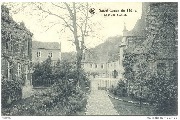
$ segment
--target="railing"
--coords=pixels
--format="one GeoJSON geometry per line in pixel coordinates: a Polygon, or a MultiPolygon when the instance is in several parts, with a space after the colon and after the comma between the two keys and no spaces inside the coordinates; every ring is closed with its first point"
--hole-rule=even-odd
{"type": "Polygon", "coordinates": [[[117,85],[120,80],[121,79],[109,78],[95,78],[95,79],[91,81],[91,85],[92,89],[104,90],[107,89],[111,88],[112,86],[116,87],[114,86],[118,86],[117,85]]]}
{"type": "Polygon", "coordinates": [[[48,80],[42,80],[40,81],[36,80],[32,80],[32,83],[33,87],[50,87],[53,83],[54,85],[54,81],[53,81],[49,79],[50,80],[46,79],[48,80]]]}

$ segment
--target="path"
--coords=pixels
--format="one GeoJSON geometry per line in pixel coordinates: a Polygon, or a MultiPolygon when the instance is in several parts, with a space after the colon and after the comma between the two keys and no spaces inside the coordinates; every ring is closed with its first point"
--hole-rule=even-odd
{"type": "Polygon", "coordinates": [[[86,115],[118,115],[117,111],[115,110],[113,105],[110,100],[106,92],[107,91],[99,90],[92,90],[89,96],[87,106],[86,106],[87,108],[86,115]]]}

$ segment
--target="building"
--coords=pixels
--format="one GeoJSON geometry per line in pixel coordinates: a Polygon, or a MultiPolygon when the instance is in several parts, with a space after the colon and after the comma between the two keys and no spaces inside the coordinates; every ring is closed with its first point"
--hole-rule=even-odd
{"type": "Polygon", "coordinates": [[[91,62],[87,61],[89,62],[85,61],[87,62],[83,61],[82,64],[82,68],[88,73],[89,73],[95,77],[106,78],[112,78],[121,79],[122,77],[123,76],[119,73],[122,72],[122,66],[120,66],[120,60],[118,59],[116,60],[110,60],[106,62],[91,62]]]}
{"type": "Polygon", "coordinates": [[[104,63],[102,62],[103,63],[93,62],[83,62],[82,65],[82,67],[85,71],[86,72],[95,77],[106,77],[107,67],[105,61],[104,63]]]}
{"type": "MultiPolygon", "coordinates": [[[[138,26],[142,26],[141,30],[138,30],[141,32],[137,34],[139,35],[134,36],[134,33],[129,32],[125,30],[124,38],[125,44],[121,44],[122,54],[130,53],[136,55],[136,59],[139,60],[139,61],[135,62],[133,66],[133,72],[138,73],[138,68],[137,66],[141,63],[139,62],[144,62],[148,65],[147,67],[151,74],[155,74],[169,76],[172,74],[176,74],[177,76],[177,67],[178,61],[177,46],[178,36],[177,32],[178,20],[177,16],[178,10],[177,3],[165,3],[161,2],[163,3],[143,3],[143,7],[142,5],[143,10],[141,20],[142,20],[138,26]],[[141,41],[142,42],[137,42],[137,41],[141,41]]],[[[136,84],[132,82],[132,84],[130,84],[130,88],[132,88],[133,93],[136,94],[135,91],[138,91],[137,93],[140,94],[138,88],[137,87],[139,83],[136,84]]],[[[142,89],[145,89],[145,85],[144,88],[142,89]]]]}
{"type": "MultiPolygon", "coordinates": [[[[130,52],[138,55],[143,54],[150,54],[150,56],[148,59],[149,64],[149,68],[154,72],[157,73],[162,70],[168,75],[169,75],[173,68],[173,67],[177,66],[178,57],[177,52],[177,43],[178,39],[177,28],[178,24],[177,13],[177,3],[143,3],[143,11],[142,16],[143,22],[141,22],[142,26],[145,28],[143,33],[144,37],[143,37],[141,42],[134,47],[131,44],[126,50],[126,52],[130,52]],[[162,17],[157,17],[160,16],[162,17]]],[[[125,41],[129,41],[128,36],[125,41]]],[[[128,33],[129,37],[130,36],[132,35],[128,33]]],[[[133,41],[135,40],[134,38],[133,41]]]]}
{"type": "MultiPolygon", "coordinates": [[[[26,28],[23,22],[19,24],[15,22],[11,16],[9,14],[9,10],[6,6],[2,5],[1,6],[1,75],[2,81],[5,80],[18,80],[22,82],[22,96],[20,97],[26,97],[26,95],[28,95],[31,90],[31,71],[32,49],[32,38],[33,34],[26,28]]],[[[9,95],[10,99],[14,100],[18,98],[16,97],[10,96],[9,95]]]]}
{"type": "Polygon", "coordinates": [[[61,62],[61,44],[60,44],[57,42],[44,42],[36,41],[32,41],[32,62],[34,63],[38,63],[38,62],[40,63],[44,61],[49,57],[51,57],[51,59],[54,66],[59,59],[61,62]]]}

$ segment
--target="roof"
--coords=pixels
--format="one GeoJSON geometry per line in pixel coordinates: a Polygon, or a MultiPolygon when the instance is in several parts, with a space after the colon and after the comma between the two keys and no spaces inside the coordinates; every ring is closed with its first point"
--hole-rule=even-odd
{"type": "Polygon", "coordinates": [[[50,49],[52,50],[55,49],[53,50],[60,49],[60,44],[57,42],[44,42],[36,41],[32,41],[32,49],[50,49]]]}

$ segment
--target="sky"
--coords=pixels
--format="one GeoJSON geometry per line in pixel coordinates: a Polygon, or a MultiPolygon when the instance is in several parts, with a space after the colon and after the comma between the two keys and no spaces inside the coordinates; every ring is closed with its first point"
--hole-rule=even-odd
{"type": "MultiPolygon", "coordinates": [[[[92,24],[93,23],[97,23],[92,27],[93,31],[92,37],[91,35],[87,38],[85,40],[85,44],[87,48],[91,48],[94,47],[107,40],[108,37],[114,37],[112,36],[122,35],[122,32],[125,24],[128,30],[134,29],[133,28],[137,20],[141,18],[142,7],[142,3],[140,2],[111,2],[113,3],[107,2],[101,2],[99,3],[92,3],[90,7],[95,9],[95,13],[91,19],[92,24]],[[104,16],[104,14],[111,14],[109,15],[115,14],[115,16],[104,16]],[[99,9],[103,10],[107,10],[108,8],[108,12],[102,12],[101,13],[99,9]],[[127,9],[132,9],[133,12],[127,12],[127,9]],[[119,16],[122,14],[126,14],[128,16],[119,16]],[[126,12],[121,12],[122,9],[126,10],[126,12]],[[116,10],[116,12],[111,12],[109,11],[114,11],[112,10],[116,10]]],[[[22,22],[23,21],[28,29],[34,34],[33,36],[33,40],[45,42],[61,42],[61,50],[62,52],[66,52],[75,51],[75,46],[72,42],[73,37],[71,32],[66,29],[66,30],[61,31],[63,27],[62,25],[62,21],[58,24],[54,26],[47,30],[53,23],[59,22],[59,21],[56,17],[52,16],[51,16],[46,17],[46,15],[39,13],[34,7],[30,6],[26,6],[24,10],[21,10],[15,13],[13,11],[11,14],[14,20],[18,22],[22,22]]],[[[60,11],[53,7],[48,3],[45,3],[45,7],[60,15],[64,15],[64,10],[60,11]]],[[[18,8],[22,7],[21,5],[17,4],[12,4],[15,6],[11,7],[11,11],[17,10],[18,8]]]]}

